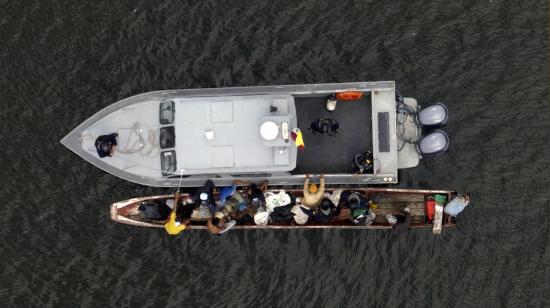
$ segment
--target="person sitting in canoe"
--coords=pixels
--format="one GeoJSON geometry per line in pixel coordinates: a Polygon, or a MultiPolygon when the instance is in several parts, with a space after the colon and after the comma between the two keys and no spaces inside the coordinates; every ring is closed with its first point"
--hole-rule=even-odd
{"type": "Polygon", "coordinates": [[[180,195],[179,191],[175,193],[174,206],[170,213],[168,221],[164,226],[167,233],[171,235],[176,235],[180,233],[187,228],[191,221],[190,219],[193,212],[193,206],[183,206],[182,210],[178,212],[178,208],[180,195]],[[180,215],[176,215],[177,212],[180,215]]]}
{"type": "Polygon", "coordinates": [[[102,135],[97,138],[95,142],[95,147],[100,158],[103,158],[109,156],[109,157],[113,156],[113,155],[116,150],[117,146],[117,141],[116,139],[118,136],[117,132],[109,135],[102,135]]]}
{"type": "Polygon", "coordinates": [[[209,209],[212,214],[217,211],[218,207],[214,197],[214,193],[215,185],[212,180],[208,179],[202,187],[197,188],[193,194],[191,194],[192,199],[194,203],[199,204],[203,204],[207,205],[209,209]]]}
{"type": "Polygon", "coordinates": [[[319,208],[316,212],[314,218],[315,221],[323,224],[327,224],[331,222],[334,218],[340,214],[340,208],[335,206],[330,199],[326,198],[323,198],[319,206],[319,208]]]}
{"type": "Polygon", "coordinates": [[[302,205],[310,207],[315,207],[319,205],[323,196],[324,191],[325,187],[325,180],[323,175],[320,176],[320,183],[319,187],[315,184],[310,184],[310,178],[309,173],[306,177],[304,184],[303,193],[302,205]]]}
{"type": "Polygon", "coordinates": [[[236,192],[232,197],[226,199],[224,206],[224,214],[229,217],[230,217],[240,223],[253,222],[253,218],[249,214],[249,205],[248,201],[240,192],[236,192]]]}
{"type": "Polygon", "coordinates": [[[219,191],[220,201],[224,206],[224,210],[225,214],[240,223],[246,223],[253,222],[253,218],[259,208],[265,205],[266,202],[264,194],[268,186],[268,181],[264,181],[259,185],[257,185],[248,181],[239,180],[235,180],[232,186],[221,187],[219,191]],[[243,192],[236,192],[237,185],[244,186],[243,192]]]}
{"type": "Polygon", "coordinates": [[[226,222],[226,218],[222,212],[217,212],[214,218],[212,218],[208,219],[207,223],[207,227],[209,232],[214,235],[220,235],[224,233],[235,226],[236,225],[236,221],[235,220],[231,220],[226,222]]]}

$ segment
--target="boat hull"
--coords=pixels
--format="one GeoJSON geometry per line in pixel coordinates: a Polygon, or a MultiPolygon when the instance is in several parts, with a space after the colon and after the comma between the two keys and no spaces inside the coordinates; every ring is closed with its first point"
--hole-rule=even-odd
{"type": "MultiPolygon", "coordinates": [[[[398,182],[398,169],[412,167],[418,164],[419,156],[415,149],[407,147],[399,152],[395,136],[396,132],[394,103],[395,99],[395,84],[391,80],[381,82],[360,82],[346,83],[245,87],[154,91],[134,96],[122,100],[105,108],[86,120],[61,140],[61,143],[78,155],[102,170],[120,178],[143,185],[159,187],[172,187],[176,186],[191,187],[201,186],[206,179],[212,179],[217,186],[230,185],[235,179],[251,181],[267,180],[273,185],[297,185],[302,184],[306,173],[297,173],[281,171],[267,171],[260,169],[249,172],[214,173],[210,172],[187,175],[181,178],[175,174],[169,177],[159,175],[153,176],[142,175],[131,172],[131,166],[115,167],[99,157],[92,151],[83,150],[82,142],[83,137],[94,124],[115,112],[146,101],[160,101],[176,98],[194,98],[217,97],[221,98],[234,95],[244,96],[261,95],[291,95],[295,97],[312,96],[321,96],[336,92],[349,91],[360,91],[371,94],[373,103],[372,130],[372,149],[376,166],[373,173],[359,174],[348,171],[324,173],[320,167],[318,172],[307,172],[315,174],[324,174],[328,184],[360,185],[373,184],[389,184],[398,182]],[[389,114],[388,126],[384,129],[388,135],[384,149],[380,148],[384,145],[379,140],[381,126],[375,112],[389,114]]],[[[412,134],[417,134],[416,130],[412,129],[412,134]]],[[[348,157],[351,164],[353,157],[348,157]]]]}
{"type": "MultiPolygon", "coordinates": [[[[435,194],[444,195],[448,201],[457,194],[455,192],[446,190],[425,190],[403,189],[371,188],[354,188],[350,190],[362,193],[365,195],[371,195],[375,193],[382,193],[385,197],[381,200],[380,204],[384,204],[383,208],[372,210],[379,213],[376,215],[383,219],[383,215],[389,213],[396,214],[403,206],[408,206],[412,208],[413,223],[411,225],[411,229],[422,228],[432,229],[434,234],[438,234],[442,231],[438,228],[451,228],[455,226],[457,220],[447,215],[441,215],[441,221],[427,221],[425,218],[426,214],[424,208],[424,199],[435,194]]],[[[141,219],[137,209],[142,202],[146,201],[159,199],[163,200],[172,199],[174,195],[161,195],[157,196],[153,196],[134,198],[114,203],[110,206],[110,219],[116,222],[139,227],[158,228],[164,228],[164,221],[146,221],[141,219]]],[[[253,229],[392,229],[392,226],[385,221],[380,221],[380,219],[371,225],[354,225],[345,217],[341,217],[328,224],[323,224],[310,222],[304,225],[298,225],[291,222],[287,223],[277,223],[265,225],[246,224],[242,225],[236,225],[233,229],[242,229],[246,230],[253,229]]],[[[191,224],[190,230],[200,230],[207,229],[203,220],[193,220],[191,224]]],[[[301,190],[293,189],[286,191],[297,197],[301,197],[301,190]]],[[[189,198],[189,194],[181,194],[183,199],[189,198]]],[[[332,192],[332,189],[326,189],[327,193],[332,192]]],[[[272,192],[278,192],[278,190],[272,190],[272,192]]]]}

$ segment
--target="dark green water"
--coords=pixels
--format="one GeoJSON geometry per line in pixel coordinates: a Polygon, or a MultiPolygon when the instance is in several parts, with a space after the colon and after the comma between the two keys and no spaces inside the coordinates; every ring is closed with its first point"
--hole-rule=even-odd
{"type": "Polygon", "coordinates": [[[413,1],[398,3],[394,1],[126,1],[55,1],[0,1],[0,197],[0,306],[8,307],[408,307],[549,307],[550,279],[550,108],[548,97],[548,4],[543,1],[413,1]],[[449,153],[436,159],[423,161],[420,167],[401,173],[401,187],[446,188],[472,192],[474,203],[461,217],[457,228],[435,238],[429,230],[416,230],[399,237],[384,231],[233,231],[221,237],[210,237],[206,232],[192,231],[172,239],[161,230],[151,230],[111,223],[107,208],[113,201],[168,191],[131,184],[98,170],[62,146],[58,141],[81,122],[105,106],[131,95],[158,89],[354,81],[395,80],[401,92],[422,102],[445,101],[452,114],[446,129],[453,140],[449,153]]]}

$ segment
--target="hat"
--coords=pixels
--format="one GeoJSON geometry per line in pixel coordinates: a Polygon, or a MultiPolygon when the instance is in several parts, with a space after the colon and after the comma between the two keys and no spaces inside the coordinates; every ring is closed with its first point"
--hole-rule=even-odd
{"type": "Polygon", "coordinates": [[[203,192],[203,193],[200,194],[200,200],[205,201],[208,199],[208,193],[203,192]]]}
{"type": "Polygon", "coordinates": [[[287,205],[291,203],[291,199],[289,195],[283,190],[282,190],[277,194],[272,194],[266,197],[266,207],[267,207],[269,211],[271,211],[276,207],[287,205]]]}
{"type": "Polygon", "coordinates": [[[314,193],[316,193],[318,190],[318,188],[316,184],[310,184],[309,187],[309,192],[314,193]]]}
{"type": "Polygon", "coordinates": [[[224,218],[224,216],[225,216],[223,212],[216,212],[214,216],[216,218],[220,219],[220,220],[224,218]]]}
{"type": "Polygon", "coordinates": [[[292,206],[291,213],[295,214],[294,215],[294,220],[295,220],[297,224],[303,225],[304,224],[308,222],[309,216],[303,212],[303,211],[299,205],[295,205],[293,208],[292,206]]]}
{"type": "Polygon", "coordinates": [[[268,224],[269,218],[269,212],[265,211],[261,211],[263,212],[259,212],[254,215],[254,221],[256,225],[264,226],[268,224]]]}

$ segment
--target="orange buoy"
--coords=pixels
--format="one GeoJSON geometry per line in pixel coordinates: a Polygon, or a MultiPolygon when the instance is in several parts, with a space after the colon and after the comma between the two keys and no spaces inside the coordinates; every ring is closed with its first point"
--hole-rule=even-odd
{"type": "Polygon", "coordinates": [[[345,92],[340,92],[336,93],[336,99],[339,101],[347,101],[358,100],[362,98],[363,96],[363,92],[355,91],[347,91],[345,92]]]}

